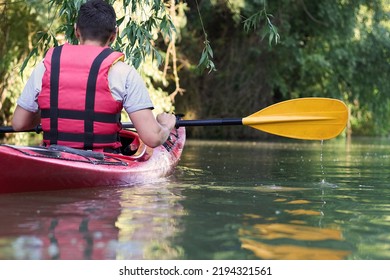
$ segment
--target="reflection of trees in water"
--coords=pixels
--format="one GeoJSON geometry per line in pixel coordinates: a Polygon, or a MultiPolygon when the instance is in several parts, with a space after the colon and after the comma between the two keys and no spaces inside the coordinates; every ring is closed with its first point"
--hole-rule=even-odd
{"type": "Polygon", "coordinates": [[[121,197],[121,206],[122,210],[117,220],[116,225],[119,231],[118,238],[118,242],[116,250],[118,259],[181,259],[184,253],[182,248],[173,244],[169,239],[175,237],[181,230],[181,216],[185,215],[183,208],[178,202],[181,198],[180,193],[166,189],[164,186],[154,185],[156,186],[141,188],[133,188],[124,190],[121,197]]]}

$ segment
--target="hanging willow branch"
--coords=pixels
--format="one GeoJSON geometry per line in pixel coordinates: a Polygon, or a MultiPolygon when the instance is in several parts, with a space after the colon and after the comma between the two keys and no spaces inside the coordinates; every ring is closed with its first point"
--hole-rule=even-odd
{"type": "MultiPolygon", "coordinates": [[[[112,47],[125,53],[126,59],[137,69],[146,57],[151,55],[154,60],[161,64],[163,59],[160,53],[154,46],[154,41],[160,36],[171,39],[175,31],[175,27],[166,8],[163,0],[125,0],[120,4],[115,4],[115,0],[108,1],[115,6],[120,7],[118,15],[117,25],[121,31],[117,39],[112,47]]],[[[47,30],[37,32],[34,37],[34,46],[23,63],[21,71],[23,71],[31,58],[36,56],[40,53],[44,53],[51,47],[60,44],[59,34],[64,34],[66,41],[76,44],[77,40],[74,33],[74,26],[79,8],[86,1],[60,0],[49,0],[49,5],[48,10],[51,18],[63,21],[57,29],[52,26],[47,30]]]]}
{"type": "MultiPolygon", "coordinates": [[[[171,99],[172,103],[173,102],[177,94],[181,94],[182,95],[185,91],[184,89],[180,87],[180,80],[178,72],[178,64],[176,48],[176,40],[177,38],[176,33],[173,33],[170,39],[167,49],[166,53],[165,64],[163,72],[163,77],[166,78],[170,62],[170,56],[172,56],[172,71],[174,79],[175,85],[175,90],[169,95],[171,99]]],[[[169,7],[169,13],[173,23],[176,23],[177,16],[175,0],[170,0],[169,7]]]]}
{"type": "Polygon", "coordinates": [[[280,40],[280,36],[277,30],[277,29],[272,23],[271,19],[273,16],[272,14],[268,14],[266,8],[266,1],[264,1],[264,5],[263,9],[252,15],[244,21],[244,30],[248,32],[252,30],[256,30],[263,20],[265,20],[265,23],[261,31],[262,35],[262,39],[264,39],[268,34],[269,44],[270,46],[274,40],[275,44],[277,44],[280,40]]]}
{"type": "Polygon", "coordinates": [[[209,39],[208,41],[207,33],[205,29],[200,10],[198,1],[196,0],[197,9],[200,21],[205,39],[204,41],[204,45],[205,45],[202,52],[201,57],[197,66],[200,70],[202,73],[205,69],[209,69],[209,73],[213,71],[216,71],[216,67],[213,61],[212,62],[213,56],[213,51],[209,39]]]}

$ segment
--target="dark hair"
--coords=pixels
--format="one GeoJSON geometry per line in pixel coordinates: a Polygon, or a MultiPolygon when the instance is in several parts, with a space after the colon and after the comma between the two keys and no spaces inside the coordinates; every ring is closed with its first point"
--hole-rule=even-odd
{"type": "Polygon", "coordinates": [[[112,6],[105,1],[101,0],[91,0],[81,5],[76,23],[81,35],[83,39],[94,40],[98,40],[103,43],[107,42],[109,38],[116,30],[116,15],[114,10],[112,6]]]}

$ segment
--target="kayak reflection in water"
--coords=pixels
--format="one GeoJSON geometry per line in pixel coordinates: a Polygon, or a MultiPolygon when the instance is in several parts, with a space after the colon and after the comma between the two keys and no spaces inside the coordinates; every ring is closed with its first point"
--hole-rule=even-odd
{"type": "Polygon", "coordinates": [[[51,192],[17,195],[6,195],[0,196],[0,202],[7,211],[0,212],[0,220],[8,226],[0,228],[0,259],[23,259],[99,260],[110,259],[178,259],[183,258],[183,249],[173,244],[171,240],[180,233],[180,229],[176,225],[185,213],[179,202],[181,196],[178,190],[166,189],[164,181],[159,183],[130,188],[119,188],[87,190],[75,190],[70,193],[65,191],[51,192]]]}

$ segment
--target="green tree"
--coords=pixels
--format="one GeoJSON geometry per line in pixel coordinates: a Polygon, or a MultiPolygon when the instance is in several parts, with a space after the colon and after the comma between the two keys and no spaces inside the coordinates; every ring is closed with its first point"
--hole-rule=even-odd
{"type": "MultiPolygon", "coordinates": [[[[290,98],[306,96],[322,96],[338,98],[345,101],[350,105],[352,130],[357,134],[361,133],[378,135],[388,131],[389,112],[388,99],[389,82],[385,74],[389,72],[390,61],[389,50],[390,39],[389,35],[390,29],[382,24],[389,23],[389,14],[388,7],[383,0],[369,1],[307,1],[301,0],[287,10],[280,8],[278,19],[283,19],[280,23],[280,29],[285,38],[278,47],[272,78],[275,82],[272,87],[284,98],[290,98]]],[[[282,1],[284,6],[290,1],[282,1]]]]}
{"type": "MultiPolygon", "coordinates": [[[[387,134],[389,127],[389,80],[387,76],[390,70],[389,43],[389,9],[388,0],[327,1],[283,0],[267,1],[261,0],[247,1],[223,1],[202,1],[200,6],[204,25],[214,49],[214,60],[218,70],[207,76],[200,76],[189,66],[181,85],[188,90],[186,96],[178,99],[176,107],[200,118],[212,116],[230,117],[245,116],[275,102],[293,98],[315,96],[338,98],[346,102],[351,107],[351,125],[355,134],[387,134]],[[261,12],[265,7],[271,21],[278,29],[280,39],[278,44],[270,44],[264,38],[264,30],[269,22],[262,20],[253,33],[243,33],[243,27],[254,14],[261,12]]],[[[191,66],[197,62],[193,54],[199,52],[200,46],[196,42],[201,30],[200,24],[196,17],[197,12],[194,6],[190,6],[187,17],[191,19],[183,32],[182,49],[182,60],[191,66]]],[[[216,128],[206,130],[218,137],[258,137],[259,132],[241,128],[216,128]]],[[[191,131],[198,136],[205,135],[206,128],[198,128],[191,131]]]]}
{"type": "Polygon", "coordinates": [[[37,30],[40,30],[45,23],[44,16],[41,15],[44,10],[44,5],[39,1],[26,1],[8,0],[6,1],[0,1],[0,36],[1,40],[0,47],[0,123],[5,124],[9,121],[16,101],[16,97],[19,95],[22,88],[21,82],[21,78],[18,74],[20,68],[20,64],[27,55],[32,47],[33,43],[31,33],[37,30]]]}
{"type": "Polygon", "coordinates": [[[1,19],[0,24],[0,36],[1,40],[0,49],[0,90],[1,94],[0,105],[1,110],[0,121],[3,122],[7,117],[7,111],[3,106],[9,106],[9,95],[6,90],[9,84],[13,82],[12,74],[15,74],[11,71],[29,51],[29,47],[31,44],[30,37],[31,29],[37,29],[39,23],[33,4],[30,8],[22,2],[14,0],[10,0],[12,1],[0,2],[0,15],[1,19]]]}
{"type": "MultiPolygon", "coordinates": [[[[355,134],[368,134],[383,135],[389,132],[389,83],[386,75],[389,71],[389,32],[390,28],[388,0],[339,0],[333,1],[279,0],[270,1],[262,0],[195,0],[191,1],[157,0],[111,1],[116,7],[120,31],[119,38],[114,47],[124,51],[129,61],[140,68],[155,100],[163,100],[158,110],[173,110],[175,104],[176,111],[185,113],[187,118],[230,117],[245,116],[275,102],[298,97],[319,96],[338,98],[347,102],[351,109],[351,126],[355,134]]],[[[4,2],[23,5],[34,24],[29,23],[27,35],[12,44],[21,44],[24,48],[22,53],[16,46],[13,58],[18,57],[12,65],[17,65],[19,59],[26,55],[26,46],[31,47],[27,62],[51,46],[67,40],[74,43],[73,25],[77,10],[83,1],[53,0],[44,3],[41,11],[45,11],[46,27],[40,26],[39,16],[34,11],[39,1],[14,1],[4,2]]],[[[243,127],[207,128],[207,135],[229,138],[259,137],[260,133],[243,127]]],[[[9,18],[3,22],[14,23],[17,19],[10,19],[10,5],[2,4],[0,12],[9,18]]],[[[189,134],[195,136],[206,135],[204,128],[189,129],[189,134]]],[[[2,90],[2,100],[10,95],[2,90]]],[[[13,47],[6,46],[5,50],[10,51],[13,47]]],[[[2,26],[2,35],[6,34],[2,26]]]]}

